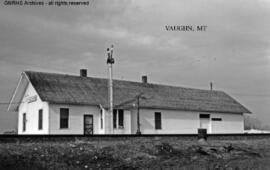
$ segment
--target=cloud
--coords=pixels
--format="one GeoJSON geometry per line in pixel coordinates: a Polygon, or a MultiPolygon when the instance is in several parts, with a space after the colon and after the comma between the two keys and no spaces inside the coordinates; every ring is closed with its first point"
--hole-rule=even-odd
{"type": "MultiPolygon", "coordinates": [[[[235,0],[227,1],[223,0],[215,1],[204,0],[200,1],[190,0],[172,0],[167,2],[155,0],[134,0],[130,1],[120,0],[92,0],[89,7],[50,7],[46,8],[26,7],[9,7],[0,5],[0,78],[6,83],[1,83],[1,87],[7,84],[15,84],[18,76],[22,70],[38,70],[76,74],[81,67],[89,68],[89,75],[107,77],[106,60],[106,48],[113,44],[115,45],[115,53],[114,77],[119,78],[124,77],[125,79],[138,80],[142,74],[147,74],[152,82],[196,87],[201,88],[208,88],[209,81],[214,81],[215,88],[231,92],[253,92],[262,93],[270,90],[270,81],[268,76],[270,72],[270,25],[269,21],[270,15],[270,5],[268,1],[262,0],[247,1],[241,0],[235,0]],[[170,32],[165,30],[165,25],[207,25],[207,32],[170,32]]],[[[7,96],[12,92],[3,87],[0,92],[7,96]]],[[[250,104],[250,99],[243,98],[251,107],[256,109],[256,104],[250,104]]],[[[257,110],[264,113],[270,109],[266,107],[257,110]]]]}

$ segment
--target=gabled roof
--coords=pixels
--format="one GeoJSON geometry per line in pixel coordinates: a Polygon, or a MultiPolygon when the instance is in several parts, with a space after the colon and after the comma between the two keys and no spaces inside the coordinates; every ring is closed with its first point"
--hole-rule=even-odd
{"type": "MultiPolygon", "coordinates": [[[[140,108],[147,108],[170,109],[190,111],[211,112],[234,113],[250,113],[250,111],[243,106],[241,104],[225,93],[221,91],[213,91],[179,87],[147,83],[143,83],[119,80],[113,80],[113,89],[114,105],[123,108],[130,108],[135,101],[137,95],[141,94],[144,98],[140,99],[140,108]]],[[[108,102],[108,80],[106,79],[89,77],[84,77],[61,74],[26,71],[25,73],[42,100],[52,103],[82,105],[101,105],[107,108],[108,102]]]]}

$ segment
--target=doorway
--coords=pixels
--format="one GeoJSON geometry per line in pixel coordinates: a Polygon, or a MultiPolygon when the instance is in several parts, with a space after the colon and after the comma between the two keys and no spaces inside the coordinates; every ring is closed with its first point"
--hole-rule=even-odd
{"type": "Polygon", "coordinates": [[[208,134],[209,132],[210,134],[210,114],[200,114],[200,128],[202,129],[206,129],[208,134]]]}
{"type": "Polygon", "coordinates": [[[93,133],[93,115],[84,115],[84,135],[93,135],[94,131],[93,133]]]}

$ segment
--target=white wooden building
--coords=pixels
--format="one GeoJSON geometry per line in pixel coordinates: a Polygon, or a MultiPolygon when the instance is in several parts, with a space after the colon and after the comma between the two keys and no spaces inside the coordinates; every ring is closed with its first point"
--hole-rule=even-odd
{"type": "Polygon", "coordinates": [[[222,91],[195,89],[147,83],[147,77],[143,77],[143,82],[135,82],[119,80],[113,80],[113,88],[114,110],[113,115],[109,114],[108,109],[108,83],[107,79],[87,77],[86,70],[81,70],[81,76],[27,71],[23,72],[9,105],[9,110],[14,110],[18,111],[18,134],[134,134],[139,131],[142,134],[196,134],[199,128],[203,128],[207,129],[207,133],[244,133],[244,123],[243,114],[251,112],[234,99],[222,91]]]}

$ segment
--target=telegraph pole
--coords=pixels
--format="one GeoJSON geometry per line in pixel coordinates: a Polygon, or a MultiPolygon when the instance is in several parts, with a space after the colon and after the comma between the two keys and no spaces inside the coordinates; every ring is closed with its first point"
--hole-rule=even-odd
{"type": "Polygon", "coordinates": [[[111,135],[113,132],[113,81],[112,76],[113,78],[112,73],[113,75],[112,70],[112,65],[114,64],[113,51],[113,45],[111,45],[111,48],[107,48],[107,53],[108,55],[107,62],[109,73],[108,87],[109,89],[108,88],[109,95],[108,93],[109,101],[108,99],[109,103],[109,122],[108,120],[109,126],[107,127],[109,127],[108,131],[111,135]]]}

